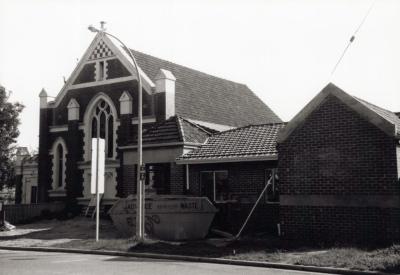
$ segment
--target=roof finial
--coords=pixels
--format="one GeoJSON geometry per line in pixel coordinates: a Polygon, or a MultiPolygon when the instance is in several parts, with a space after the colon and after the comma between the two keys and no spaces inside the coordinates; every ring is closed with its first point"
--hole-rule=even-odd
{"type": "Polygon", "coordinates": [[[106,31],[105,24],[107,23],[104,21],[100,21],[101,27],[101,31],[106,31]]]}

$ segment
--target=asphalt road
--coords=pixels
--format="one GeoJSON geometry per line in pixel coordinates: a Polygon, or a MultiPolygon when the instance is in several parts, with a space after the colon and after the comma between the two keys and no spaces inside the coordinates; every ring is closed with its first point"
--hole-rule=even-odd
{"type": "Polygon", "coordinates": [[[164,275],[170,275],[184,274],[197,275],[216,274],[221,275],[225,274],[234,275],[244,274],[248,275],[259,274],[270,274],[281,275],[286,274],[294,275],[319,274],[295,271],[290,271],[252,267],[246,267],[227,265],[160,260],[125,257],[106,256],[64,253],[56,253],[0,250],[0,275],[11,275],[15,274],[22,275],[26,274],[33,275],[38,274],[42,275],[51,274],[94,274],[98,275],[103,274],[112,275],[110,274],[151,275],[161,274],[164,275]]]}

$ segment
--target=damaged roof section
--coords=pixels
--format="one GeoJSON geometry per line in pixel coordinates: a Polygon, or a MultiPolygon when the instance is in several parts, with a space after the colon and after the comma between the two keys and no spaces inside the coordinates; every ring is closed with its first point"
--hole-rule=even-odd
{"type": "Polygon", "coordinates": [[[224,162],[247,161],[276,160],[278,155],[276,145],[276,141],[278,133],[285,125],[285,123],[274,123],[270,124],[253,125],[226,131],[212,135],[204,145],[185,154],[177,159],[177,163],[185,164],[186,163],[205,163],[224,162]]]}
{"type": "Polygon", "coordinates": [[[213,133],[212,130],[204,128],[201,126],[183,118],[179,116],[174,116],[162,122],[156,124],[152,127],[148,129],[143,132],[143,144],[153,144],[176,143],[203,144],[209,137],[213,133]]]}

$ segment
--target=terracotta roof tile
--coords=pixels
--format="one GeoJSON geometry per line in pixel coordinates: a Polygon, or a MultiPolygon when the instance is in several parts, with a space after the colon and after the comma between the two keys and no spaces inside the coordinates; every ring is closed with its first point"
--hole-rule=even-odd
{"type": "Polygon", "coordinates": [[[131,50],[136,59],[140,67],[147,75],[150,79],[154,80],[160,69],[165,69],[171,71],[176,78],[176,113],[181,116],[190,119],[237,127],[253,124],[266,123],[278,123],[282,120],[262,101],[245,85],[226,80],[157,58],[137,51],[131,50]]]}
{"type": "Polygon", "coordinates": [[[204,129],[200,126],[190,122],[185,119],[178,116],[173,116],[167,120],[156,124],[143,132],[143,143],[145,144],[158,143],[156,144],[163,143],[185,142],[194,143],[204,143],[211,133],[204,129]]]}
{"type": "Polygon", "coordinates": [[[276,140],[278,132],[285,126],[285,123],[275,123],[273,124],[253,125],[226,131],[212,135],[204,145],[178,158],[178,160],[194,160],[215,159],[241,157],[254,157],[277,156],[276,140]]]}

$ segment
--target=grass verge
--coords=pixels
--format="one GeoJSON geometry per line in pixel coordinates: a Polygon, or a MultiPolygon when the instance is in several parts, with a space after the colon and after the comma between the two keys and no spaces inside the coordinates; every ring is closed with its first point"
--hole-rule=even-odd
{"type": "Polygon", "coordinates": [[[304,255],[294,260],[293,264],[318,266],[329,267],[338,267],[359,270],[369,270],[389,272],[396,273],[400,273],[400,245],[393,245],[389,247],[371,250],[367,250],[356,248],[332,248],[321,254],[304,255]]]}

